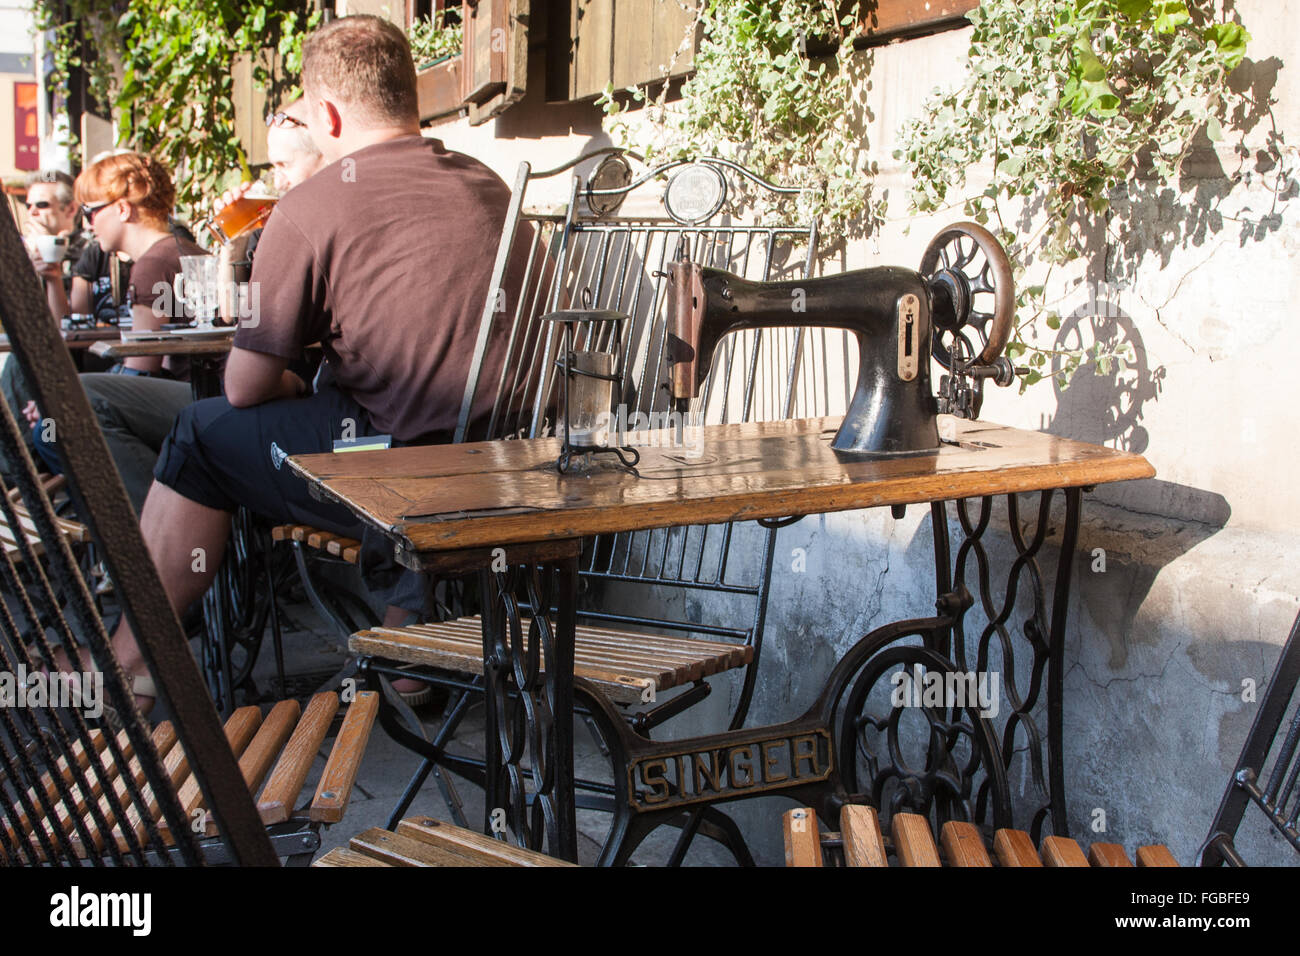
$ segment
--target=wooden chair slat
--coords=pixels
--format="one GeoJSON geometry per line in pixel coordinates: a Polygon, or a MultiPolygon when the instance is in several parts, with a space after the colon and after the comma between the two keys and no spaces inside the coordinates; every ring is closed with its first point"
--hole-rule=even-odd
{"type": "Polygon", "coordinates": [[[992,863],[977,827],[967,822],[955,821],[947,821],[941,829],[940,842],[943,854],[949,866],[963,868],[992,867],[992,863]]]}
{"type": "MultiPolygon", "coordinates": [[[[580,625],[575,636],[575,674],[597,684],[614,701],[630,703],[645,699],[649,680],[659,692],[750,663],[753,649],[744,645],[647,634],[580,625]]],[[[482,674],[481,647],[481,619],[467,616],[454,621],[397,628],[374,628],[354,634],[348,646],[354,653],[391,659],[465,673],[482,674]]],[[[531,623],[524,619],[525,641],[530,637],[531,623]]]]}
{"type": "Polygon", "coordinates": [[[451,850],[377,828],[371,828],[351,840],[349,846],[354,851],[377,859],[390,865],[414,867],[474,867],[486,865],[480,860],[457,854],[451,850]]]}
{"type": "MultiPolygon", "coordinates": [[[[159,747],[159,754],[163,757],[164,769],[173,791],[180,786],[181,782],[189,773],[189,764],[187,756],[177,740],[167,751],[159,747]]],[[[142,791],[149,817],[157,823],[161,818],[161,804],[151,787],[147,786],[142,791]]],[[[143,840],[146,833],[146,827],[137,807],[133,806],[128,810],[128,822],[134,829],[138,840],[143,840]]],[[[170,727],[170,722],[165,721],[158,726],[170,727]]],[[[115,829],[115,835],[121,835],[115,829]]]]}
{"type": "Polygon", "coordinates": [[[822,851],[817,818],[814,812],[807,808],[796,808],[786,812],[783,817],[783,824],[786,865],[790,867],[823,867],[822,851]]]}
{"type": "Polygon", "coordinates": [[[339,822],[345,811],[379,706],[379,695],[371,690],[359,693],[350,705],[321,777],[309,814],[310,820],[330,823],[339,822]]]}
{"type": "Polygon", "coordinates": [[[407,818],[399,823],[396,833],[414,840],[490,866],[569,867],[576,865],[540,853],[517,847],[509,843],[430,818],[407,818]]]}
{"type": "MultiPolygon", "coordinates": [[[[607,643],[614,648],[639,648],[661,652],[682,652],[682,659],[702,659],[710,657],[721,657],[743,662],[752,659],[753,649],[747,645],[680,636],[670,636],[587,625],[578,625],[575,629],[576,645],[586,644],[595,645],[607,643]]],[[[481,618],[475,615],[444,622],[416,625],[401,629],[433,636],[467,635],[472,639],[481,639],[481,618]]],[[[531,619],[525,618],[523,623],[526,637],[531,631],[531,619]]]]}
{"type": "Polygon", "coordinates": [[[1068,838],[1049,834],[1042,839],[1041,856],[1043,864],[1048,867],[1088,867],[1089,863],[1078,843],[1068,838]]]}
{"type": "MultiPolygon", "coordinates": [[[[235,756],[240,757],[249,745],[262,721],[262,716],[259,707],[251,705],[236,709],[228,718],[224,726],[226,738],[235,756]]],[[[203,796],[197,780],[190,772],[178,790],[178,799],[186,815],[191,816],[203,806],[203,796]]],[[[160,833],[169,844],[174,842],[166,821],[162,819],[159,823],[160,833]]],[[[205,816],[204,832],[211,826],[205,816]]]]}
{"type": "Polygon", "coordinates": [[[393,865],[385,861],[356,851],[346,847],[338,847],[329,851],[312,863],[312,867],[388,867],[393,865]]]}
{"type": "Polygon", "coordinates": [[[261,820],[267,824],[279,823],[289,819],[319,749],[327,735],[339,704],[337,695],[332,692],[323,692],[313,696],[282,752],[257,804],[261,820]]]}
{"type": "MultiPolygon", "coordinates": [[[[456,644],[418,635],[386,637],[373,630],[355,633],[349,641],[349,649],[355,654],[379,657],[467,674],[479,674],[483,672],[481,645],[456,644]]],[[[640,700],[648,688],[665,689],[671,686],[671,673],[660,672],[653,677],[628,675],[588,665],[579,667],[575,660],[575,674],[598,685],[613,701],[632,703],[640,700]]]]}
{"type": "Polygon", "coordinates": [[[892,819],[891,828],[896,856],[902,865],[908,867],[942,867],[939,854],[930,830],[928,819],[922,815],[909,813],[895,813],[892,819]]]}
{"type": "MultiPolygon", "coordinates": [[[[131,802],[126,781],[127,775],[138,789],[145,786],[145,774],[141,762],[134,756],[129,757],[125,773],[119,772],[112,781],[113,794],[121,806],[127,806],[131,802]]],[[[159,724],[150,735],[156,751],[167,752],[177,740],[174,729],[168,724],[159,724]]],[[[87,813],[83,821],[90,834],[96,852],[103,849],[106,838],[91,814],[87,813]]],[[[99,810],[107,821],[114,820],[112,804],[107,794],[102,794],[98,801],[99,810]]],[[[112,833],[115,837],[118,849],[126,852],[129,848],[129,844],[123,835],[120,825],[114,827],[112,833]]],[[[87,851],[75,836],[72,841],[79,847],[80,854],[87,851]]],[[[130,822],[129,812],[126,822],[130,822]]]]}
{"type": "Polygon", "coordinates": [[[1178,867],[1179,865],[1166,845],[1148,845],[1138,847],[1136,854],[1138,868],[1149,867],[1155,868],[1166,867],[1178,867]]]}
{"type": "Polygon", "coordinates": [[[1088,858],[1091,867],[1109,867],[1132,868],[1133,864],[1121,844],[1107,843],[1092,843],[1089,849],[1088,858]]]}
{"type": "Polygon", "coordinates": [[[277,702],[264,719],[257,733],[240,759],[239,766],[250,791],[255,792],[261,785],[276,758],[292,733],[300,715],[300,706],[296,700],[287,699],[277,702]]]}
{"type": "Polygon", "coordinates": [[[1006,867],[1042,867],[1042,862],[1028,834],[1021,830],[1000,829],[995,832],[994,843],[994,854],[999,864],[1006,867]]]}
{"type": "Polygon", "coordinates": [[[338,535],[305,525],[279,525],[271,529],[272,540],[276,542],[287,541],[296,541],[318,550],[322,550],[351,564],[359,563],[360,545],[359,541],[338,535]]]}
{"type": "Polygon", "coordinates": [[[846,866],[853,867],[888,867],[888,859],[876,809],[866,806],[847,804],[841,808],[840,819],[841,836],[846,866]]]}
{"type": "MultiPolygon", "coordinates": [[[[53,805],[59,801],[57,785],[48,770],[39,779],[40,787],[53,805]]],[[[91,755],[79,740],[72,747],[72,762],[83,771],[90,765],[91,755]]],[[[63,783],[68,787],[73,787],[73,771],[67,757],[60,757],[56,764],[56,769],[63,783]]],[[[12,812],[16,823],[25,834],[30,831],[30,822],[20,803],[14,802],[12,812]]],[[[90,741],[95,754],[102,753],[107,746],[107,739],[101,730],[95,729],[90,732],[90,741]]],[[[6,835],[13,843],[22,842],[6,819],[4,823],[6,835]]],[[[27,795],[34,805],[39,807],[35,789],[28,788],[27,795]]],[[[99,786],[92,776],[91,783],[92,788],[99,786]]],[[[120,739],[130,745],[123,734],[120,739]]]]}

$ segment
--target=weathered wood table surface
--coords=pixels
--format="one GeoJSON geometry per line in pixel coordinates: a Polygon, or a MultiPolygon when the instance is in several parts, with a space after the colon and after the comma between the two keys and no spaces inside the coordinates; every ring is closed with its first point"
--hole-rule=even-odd
{"type": "MultiPolygon", "coordinates": [[[[956,640],[955,663],[994,642],[1011,608],[997,615],[1003,594],[970,568],[989,520],[994,496],[1006,496],[1014,548],[1013,578],[1034,565],[1033,686],[1015,694],[1013,719],[1002,742],[1008,760],[1037,700],[1043,668],[1047,669],[1047,786],[1032,825],[1066,833],[1061,746],[1061,649],[1082,490],[1098,484],[1154,476],[1154,469],[1139,455],[980,421],[951,420],[954,441],[933,453],[893,458],[841,459],[828,445],[840,421],[838,417],[704,427],[696,458],[685,448],[641,445],[640,477],[604,465],[583,473],[559,474],[553,466],[561,445],[554,439],[401,448],[381,451],[291,457],[290,465],[324,494],[343,503],[391,538],[399,560],[410,567],[449,572],[483,570],[502,551],[511,565],[550,565],[558,581],[554,661],[547,660],[545,699],[551,713],[553,791],[547,794],[559,823],[550,852],[575,860],[572,734],[573,629],[580,541],[593,534],[737,520],[764,519],[885,506],[927,505],[931,508],[936,552],[936,592],[941,604],[972,593],[995,621],[979,635],[956,640]],[[1048,607],[1035,562],[1044,540],[1060,526],[1051,519],[1051,498],[1055,490],[1063,490],[1066,506],[1053,598],[1048,607]],[[1021,528],[1018,495],[1038,491],[1037,522],[1021,528]],[[959,541],[954,565],[947,502],[955,502],[959,541]],[[965,577],[981,578],[967,593],[965,577]]],[[[504,647],[497,615],[484,612],[485,661],[504,647]]],[[[946,644],[959,629],[963,607],[943,628],[946,644]]],[[[489,713],[493,712],[492,694],[505,688],[488,680],[489,713]]],[[[489,773],[500,755],[489,738],[489,773]]],[[[669,445],[666,433],[646,433],[669,445]]],[[[1014,604],[1015,580],[1007,589],[1014,604]]]]}

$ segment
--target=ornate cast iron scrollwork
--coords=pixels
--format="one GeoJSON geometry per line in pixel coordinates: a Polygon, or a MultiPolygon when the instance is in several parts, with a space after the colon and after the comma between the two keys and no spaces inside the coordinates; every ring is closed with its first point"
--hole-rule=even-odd
{"type": "Polygon", "coordinates": [[[565,783],[573,764],[571,736],[557,734],[557,720],[571,721],[572,705],[571,693],[561,700],[562,676],[567,671],[571,688],[572,662],[572,621],[569,625],[567,662],[562,659],[559,630],[565,622],[551,620],[553,578],[577,573],[568,563],[559,569],[534,565],[514,566],[503,572],[481,572],[484,631],[484,667],[488,706],[487,798],[486,809],[488,828],[502,837],[502,821],[516,845],[570,858],[576,850],[573,795],[565,783]],[[524,615],[530,620],[529,640],[525,641],[524,615]]]}
{"type": "Polygon", "coordinates": [[[851,792],[851,799],[863,798],[889,816],[902,810],[933,816],[936,825],[951,819],[966,821],[987,818],[990,799],[998,808],[997,817],[1009,816],[1009,796],[999,765],[989,774],[988,756],[997,753],[997,737],[990,723],[980,716],[977,699],[956,705],[926,700],[923,688],[935,677],[939,687],[956,683],[945,678],[958,673],[949,660],[933,649],[904,645],[890,647],[874,655],[863,667],[844,702],[839,732],[840,775],[843,786],[851,792]],[[914,726],[903,728],[906,714],[916,714],[926,723],[923,734],[914,726]]]}
{"type": "MultiPolygon", "coordinates": [[[[1001,685],[999,761],[1009,775],[1019,753],[1024,752],[1027,779],[1016,789],[1028,803],[1028,826],[1035,840],[1045,832],[1068,835],[1064,789],[1062,733],[1063,648],[1065,620],[1080,511],[1081,489],[1064,489],[1066,511],[1050,605],[1041,563],[1042,547],[1053,533],[1052,490],[1040,492],[1036,512],[1023,528],[1018,496],[1006,496],[1010,543],[1015,553],[1004,578],[994,578],[994,557],[985,537],[991,525],[993,498],[956,502],[959,535],[950,584],[940,569],[939,586],[971,590],[984,621],[982,626],[968,613],[957,618],[952,630],[951,649],[945,649],[957,670],[979,674],[997,673],[1001,685]],[[1029,608],[1016,635],[1015,616],[1029,608]]],[[[933,509],[937,562],[946,565],[949,552],[947,510],[940,502],[933,509]]]]}

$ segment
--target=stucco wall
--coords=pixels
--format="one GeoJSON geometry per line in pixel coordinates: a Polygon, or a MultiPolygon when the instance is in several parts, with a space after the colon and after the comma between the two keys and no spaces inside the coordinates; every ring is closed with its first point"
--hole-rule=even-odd
{"type": "MultiPolygon", "coordinates": [[[[1118,206],[1109,231],[1088,237],[1094,253],[1069,273],[1055,272],[1049,289],[1067,317],[1057,341],[1086,346],[1097,336],[1123,337],[1140,358],[1133,371],[1098,377],[1085,368],[1063,393],[1045,382],[1020,397],[1012,388],[987,397],[983,418],[1142,452],[1155,466],[1157,479],[1101,488],[1087,496],[1066,647],[1065,712],[1070,825],[1077,836],[1126,843],[1167,842],[1182,863],[1192,864],[1257,706],[1243,699],[1243,680],[1263,689],[1299,604],[1300,499],[1291,492],[1300,458],[1294,445],[1291,306],[1300,296],[1296,267],[1298,188],[1263,151],[1270,137],[1283,146],[1283,165],[1300,166],[1300,89],[1287,61],[1300,46],[1300,10],[1294,2],[1239,0],[1235,7],[1255,39],[1233,85],[1248,86],[1258,104],[1219,148],[1197,150],[1174,189],[1139,182],[1118,206]],[[1105,811],[1106,831],[1093,832],[1098,810],[1105,811]]],[[[871,627],[931,611],[929,516],[913,507],[901,522],[880,511],[807,518],[779,536],[765,656],[751,724],[794,716],[811,702],[837,656],[871,627]],[[804,549],[806,569],[795,570],[794,549],[804,549]]],[[[906,213],[906,174],[891,157],[897,129],[935,85],[956,81],[969,33],[959,30],[870,52],[874,120],[867,132],[890,202],[890,222],[879,236],[850,246],[833,269],[879,264],[916,265],[929,237],[958,214],[920,220],[906,213]]],[[[509,181],[520,158],[546,169],[607,141],[590,104],[544,105],[535,56],[533,95],[484,128],[448,123],[429,132],[487,161],[509,181]]],[[[763,862],[780,861],[779,800],[764,800],[736,812],[763,862]]],[[[669,731],[683,735],[716,727],[726,701],[721,693],[669,731]]],[[[1245,841],[1259,862],[1295,862],[1291,849],[1267,834],[1245,841]]]]}

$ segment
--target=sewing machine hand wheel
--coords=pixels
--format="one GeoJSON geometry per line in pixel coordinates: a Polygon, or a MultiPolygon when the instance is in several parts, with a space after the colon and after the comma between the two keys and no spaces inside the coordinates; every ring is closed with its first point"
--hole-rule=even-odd
{"type": "Polygon", "coordinates": [[[923,255],[919,271],[930,280],[932,288],[946,290],[952,309],[934,308],[933,356],[946,368],[957,373],[969,372],[972,366],[1000,366],[993,377],[999,385],[1010,384],[1013,373],[1009,362],[1000,359],[1011,334],[1014,315],[1014,287],[1010,262],[1000,243],[989,231],[972,222],[962,222],[944,229],[931,240],[923,255]]]}

